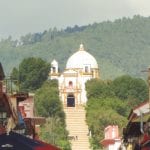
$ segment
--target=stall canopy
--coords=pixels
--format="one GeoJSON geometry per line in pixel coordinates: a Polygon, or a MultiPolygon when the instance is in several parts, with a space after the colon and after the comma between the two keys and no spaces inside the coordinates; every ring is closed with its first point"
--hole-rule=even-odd
{"type": "Polygon", "coordinates": [[[9,135],[3,134],[0,135],[0,150],[10,149],[13,150],[60,150],[60,149],[50,144],[45,143],[41,141],[34,140],[19,134],[12,132],[11,131],[9,135]]]}

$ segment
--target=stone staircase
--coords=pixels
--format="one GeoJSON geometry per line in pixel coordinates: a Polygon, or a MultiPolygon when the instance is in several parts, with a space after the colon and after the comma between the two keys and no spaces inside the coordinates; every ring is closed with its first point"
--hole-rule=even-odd
{"type": "Polygon", "coordinates": [[[64,109],[66,116],[66,121],[67,129],[69,132],[69,138],[72,146],[72,150],[90,150],[89,138],[88,133],[88,126],[86,125],[85,118],[85,111],[84,107],[74,108],[76,107],[67,107],[69,108],[64,108],[64,109]]]}

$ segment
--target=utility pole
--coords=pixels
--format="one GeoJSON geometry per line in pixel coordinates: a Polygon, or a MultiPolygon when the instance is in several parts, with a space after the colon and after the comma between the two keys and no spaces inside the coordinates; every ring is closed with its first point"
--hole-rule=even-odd
{"type": "Polygon", "coordinates": [[[149,112],[150,110],[150,67],[146,70],[141,71],[143,72],[147,72],[148,74],[148,81],[149,93],[149,112]]]}
{"type": "Polygon", "coordinates": [[[149,91],[149,107],[150,105],[150,66],[148,69],[148,79],[149,91]]]}

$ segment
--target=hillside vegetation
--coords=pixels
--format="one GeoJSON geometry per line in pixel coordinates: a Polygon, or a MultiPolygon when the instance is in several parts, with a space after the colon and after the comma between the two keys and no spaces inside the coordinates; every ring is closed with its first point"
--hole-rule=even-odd
{"type": "Polygon", "coordinates": [[[93,150],[97,150],[103,145],[100,145],[100,141],[105,138],[104,137],[104,129],[109,125],[118,125],[120,131],[120,138],[122,135],[123,127],[125,127],[127,122],[127,118],[132,108],[133,108],[142,102],[148,99],[148,86],[144,80],[140,78],[134,78],[130,76],[126,75],[115,78],[114,80],[105,81],[97,79],[94,79],[87,81],[86,86],[87,94],[88,102],[87,100],[86,111],[86,118],[89,129],[91,132],[91,139],[90,139],[93,150]]]}
{"type": "Polygon", "coordinates": [[[150,65],[150,17],[133,16],[135,17],[131,18],[124,18],[113,21],[115,22],[108,21],[80,27],[79,26],[69,27],[63,30],[57,30],[56,28],[47,30],[41,33],[29,34],[21,37],[19,41],[15,41],[10,37],[6,39],[1,40],[0,45],[0,61],[4,67],[6,73],[8,76],[14,67],[18,67],[19,63],[25,58],[32,57],[39,57],[49,62],[50,62],[55,58],[59,63],[61,71],[65,66],[66,62],[69,56],[75,52],[78,48],[81,41],[85,45],[85,49],[89,52],[95,57],[98,62],[100,68],[100,72],[102,79],[113,79],[116,77],[124,74],[128,74],[134,76],[140,77],[144,74],[140,71],[146,68],[150,65]]]}

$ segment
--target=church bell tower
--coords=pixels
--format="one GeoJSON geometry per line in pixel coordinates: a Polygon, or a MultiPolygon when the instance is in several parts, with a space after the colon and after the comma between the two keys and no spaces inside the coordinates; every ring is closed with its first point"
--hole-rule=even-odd
{"type": "Polygon", "coordinates": [[[50,79],[58,79],[59,75],[58,66],[58,62],[54,59],[51,63],[50,75],[50,79]]]}

